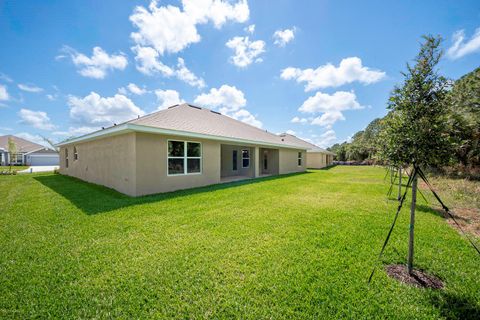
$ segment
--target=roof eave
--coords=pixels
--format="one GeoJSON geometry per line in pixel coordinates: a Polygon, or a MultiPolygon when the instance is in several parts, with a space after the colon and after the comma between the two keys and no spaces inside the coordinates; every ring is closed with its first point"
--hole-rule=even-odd
{"type": "Polygon", "coordinates": [[[250,144],[289,149],[302,150],[306,150],[306,148],[291,145],[270,143],[268,142],[243,139],[225,137],[191,132],[153,127],[129,123],[122,124],[112,127],[91,133],[86,135],[61,142],[55,145],[58,147],[74,143],[90,141],[103,137],[106,137],[131,132],[141,132],[157,134],[172,135],[177,136],[220,141],[236,143],[250,144]]]}

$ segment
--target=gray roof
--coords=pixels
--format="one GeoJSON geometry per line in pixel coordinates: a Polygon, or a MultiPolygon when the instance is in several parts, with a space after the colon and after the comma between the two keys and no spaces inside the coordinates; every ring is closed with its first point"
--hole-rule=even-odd
{"type": "Polygon", "coordinates": [[[197,137],[222,141],[230,141],[240,143],[247,143],[278,147],[283,147],[297,149],[305,149],[304,147],[290,144],[277,135],[256,127],[224,115],[212,110],[187,104],[176,105],[164,110],[159,111],[98,131],[76,138],[59,143],[58,146],[78,142],[92,140],[104,136],[134,131],[141,132],[148,132],[173,135],[197,137]]]}
{"type": "Polygon", "coordinates": [[[174,106],[167,109],[156,112],[134,120],[128,121],[128,123],[159,128],[165,129],[185,131],[200,134],[210,135],[230,138],[277,144],[287,144],[278,136],[265,130],[256,127],[237,120],[206,108],[203,108],[186,104],[174,106]]]}
{"type": "Polygon", "coordinates": [[[283,138],[285,142],[291,145],[294,145],[308,149],[307,150],[307,152],[314,152],[323,153],[333,155],[335,154],[316,145],[306,141],[293,135],[285,133],[278,135],[283,138]]]}
{"type": "Polygon", "coordinates": [[[17,152],[22,153],[26,153],[38,150],[46,147],[36,143],[26,140],[22,138],[11,135],[3,135],[5,136],[0,136],[0,149],[5,149],[3,150],[8,151],[8,141],[10,137],[13,140],[16,145],[17,152]]]}

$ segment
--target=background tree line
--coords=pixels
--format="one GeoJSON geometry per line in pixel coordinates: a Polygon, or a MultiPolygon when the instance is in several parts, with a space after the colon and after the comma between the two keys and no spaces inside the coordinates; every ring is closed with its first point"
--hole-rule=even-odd
{"type": "MultiPolygon", "coordinates": [[[[442,140],[443,146],[436,145],[436,141],[432,141],[432,148],[441,148],[445,151],[443,156],[439,152],[437,157],[445,157],[449,159],[438,159],[443,161],[435,161],[436,159],[431,159],[434,167],[445,171],[480,176],[480,67],[454,81],[443,79],[443,83],[447,84],[442,97],[436,97],[441,105],[440,116],[434,114],[430,117],[428,113],[429,109],[423,110],[422,115],[427,121],[424,125],[443,136],[431,140],[442,140]],[[442,123],[437,123],[440,118],[442,123]]],[[[395,134],[402,134],[402,132],[394,133],[393,129],[398,121],[398,114],[389,107],[389,112],[385,117],[375,119],[363,130],[358,132],[352,137],[350,142],[337,143],[327,149],[336,154],[335,161],[363,161],[369,163],[380,163],[392,158],[383,154],[390,137],[395,134]]],[[[405,92],[395,92],[399,88],[395,88],[392,93],[389,104],[394,100],[397,105],[399,100],[406,97],[405,92]]],[[[401,151],[401,146],[397,146],[397,150],[401,151]]]]}

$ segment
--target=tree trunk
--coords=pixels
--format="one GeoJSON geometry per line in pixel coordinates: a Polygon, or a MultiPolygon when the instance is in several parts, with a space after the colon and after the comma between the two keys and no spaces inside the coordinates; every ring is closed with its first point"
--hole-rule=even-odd
{"type": "Polygon", "coordinates": [[[398,172],[399,177],[398,192],[398,200],[402,199],[401,198],[402,184],[402,169],[400,166],[398,172]]]}
{"type": "Polygon", "coordinates": [[[412,274],[413,270],[414,245],[414,234],[415,212],[416,203],[417,187],[417,172],[415,168],[414,167],[413,173],[414,175],[412,185],[412,196],[410,214],[410,227],[409,242],[408,265],[408,270],[409,274],[412,274]]]}

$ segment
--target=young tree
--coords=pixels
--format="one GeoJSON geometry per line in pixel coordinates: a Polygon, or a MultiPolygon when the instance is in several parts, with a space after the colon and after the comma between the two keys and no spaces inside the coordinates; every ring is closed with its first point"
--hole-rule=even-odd
{"type": "Polygon", "coordinates": [[[9,169],[11,173],[12,167],[12,156],[17,156],[17,148],[15,143],[11,137],[9,137],[8,140],[8,144],[9,162],[9,169]]]}
{"type": "Polygon", "coordinates": [[[412,199],[411,207],[408,270],[412,274],[413,267],[414,245],[414,229],[417,188],[417,180],[416,167],[433,167],[442,166],[450,161],[452,145],[449,139],[447,124],[448,111],[445,102],[445,97],[449,88],[449,81],[438,73],[437,65],[441,58],[443,53],[440,47],[442,41],[440,37],[424,36],[419,53],[414,60],[414,65],[407,64],[407,71],[403,73],[404,81],[402,85],[394,88],[390,98],[388,107],[391,111],[385,120],[385,126],[382,136],[384,140],[382,154],[390,164],[397,166],[413,166],[412,199]]]}

